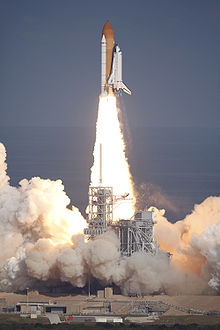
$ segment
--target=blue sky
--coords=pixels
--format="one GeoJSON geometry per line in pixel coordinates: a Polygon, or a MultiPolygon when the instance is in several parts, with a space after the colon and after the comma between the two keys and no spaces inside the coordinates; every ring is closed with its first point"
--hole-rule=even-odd
{"type": "Polygon", "coordinates": [[[115,34],[115,39],[119,44],[123,52],[123,80],[133,92],[132,96],[123,95],[123,103],[126,109],[130,125],[139,126],[190,126],[215,127],[220,125],[220,45],[219,41],[220,29],[220,2],[213,0],[136,0],[122,0],[107,2],[96,0],[91,1],[55,0],[0,0],[0,38],[1,42],[0,65],[0,126],[81,126],[86,127],[95,125],[100,85],[100,46],[101,32],[106,19],[111,21],[115,34]]]}

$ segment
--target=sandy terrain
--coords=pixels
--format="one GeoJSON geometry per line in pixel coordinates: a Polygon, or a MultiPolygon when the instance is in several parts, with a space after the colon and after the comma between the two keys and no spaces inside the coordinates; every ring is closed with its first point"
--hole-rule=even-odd
{"type": "MultiPolygon", "coordinates": [[[[220,296],[169,296],[165,295],[153,296],[147,296],[140,298],[123,296],[119,295],[115,295],[108,301],[112,301],[112,310],[115,312],[122,307],[132,301],[144,300],[153,301],[159,301],[165,303],[170,309],[165,313],[168,315],[184,315],[185,313],[184,309],[192,309],[204,311],[216,310],[220,311],[220,296]],[[182,311],[177,309],[176,307],[184,308],[182,311]]],[[[43,302],[50,301],[51,303],[55,301],[59,304],[65,304],[65,302],[68,304],[83,304],[81,305],[96,303],[94,302],[107,301],[104,299],[101,300],[95,297],[89,302],[86,300],[90,297],[84,295],[68,296],[51,296],[38,294],[37,292],[29,292],[28,297],[28,302],[43,302]]],[[[12,305],[20,301],[26,301],[28,296],[19,294],[0,292],[0,298],[5,298],[8,306],[12,305]]]]}

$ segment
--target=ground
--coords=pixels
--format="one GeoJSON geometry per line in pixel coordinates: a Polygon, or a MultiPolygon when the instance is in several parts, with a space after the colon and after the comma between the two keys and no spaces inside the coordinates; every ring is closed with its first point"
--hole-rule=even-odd
{"type": "Polygon", "coordinates": [[[99,330],[111,328],[116,329],[129,329],[133,328],[138,329],[146,329],[150,330],[165,329],[173,329],[177,330],[188,329],[201,329],[206,330],[211,329],[215,330],[220,329],[220,316],[197,316],[193,315],[185,316],[164,316],[154,322],[150,324],[149,323],[140,325],[137,325],[133,323],[129,324],[118,325],[108,324],[68,324],[50,325],[48,319],[44,318],[38,318],[37,320],[27,319],[21,319],[19,315],[0,315],[0,330],[8,330],[13,329],[18,330],[47,329],[51,329],[68,330],[73,329],[77,330],[84,329],[99,329],[99,330]]]}
{"type": "MultiPolygon", "coordinates": [[[[103,324],[70,324],[50,325],[48,318],[42,317],[35,319],[26,319],[22,318],[18,315],[9,313],[7,314],[0,314],[0,330],[4,330],[17,329],[15,330],[26,329],[30,330],[33,329],[44,329],[48,328],[55,329],[99,329],[99,330],[108,328],[121,329],[128,329],[132,328],[139,329],[193,329],[220,329],[220,316],[212,315],[192,315],[186,312],[189,310],[205,311],[216,310],[220,311],[220,296],[169,296],[165,295],[138,297],[130,297],[119,295],[115,295],[107,301],[111,301],[112,309],[116,316],[118,309],[132,301],[135,303],[142,300],[155,301],[159,302],[167,306],[168,311],[157,319],[150,323],[134,324],[135,320],[128,324],[119,325],[103,324]]],[[[56,297],[51,295],[42,295],[35,292],[30,292],[28,296],[28,301],[55,301],[59,304],[72,304],[86,306],[102,301],[106,301],[106,299],[99,299],[95,297],[92,299],[87,296],[79,295],[72,296],[58,295],[56,297]]],[[[5,298],[8,306],[12,305],[20,301],[26,301],[26,295],[20,295],[12,293],[8,293],[0,292],[0,298],[5,298]]],[[[126,307],[121,314],[125,318],[127,311],[126,307]]]]}

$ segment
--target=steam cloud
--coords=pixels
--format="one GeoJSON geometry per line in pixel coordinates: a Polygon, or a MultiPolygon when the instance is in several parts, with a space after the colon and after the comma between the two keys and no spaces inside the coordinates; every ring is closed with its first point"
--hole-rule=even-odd
{"type": "Polygon", "coordinates": [[[85,243],[82,233],[86,223],[78,209],[73,206],[71,211],[68,207],[70,200],[66,195],[61,180],[54,181],[41,179],[37,176],[29,180],[21,180],[18,188],[10,186],[7,174],[6,153],[4,145],[0,143],[0,290],[10,291],[22,290],[27,287],[37,289],[44,284],[57,285],[62,282],[68,282],[77,287],[83,287],[90,277],[98,279],[101,283],[106,284],[114,283],[121,287],[122,292],[126,294],[131,292],[141,294],[146,294],[163,289],[170,294],[183,293],[219,293],[220,279],[220,197],[209,197],[199,205],[195,205],[193,212],[184,219],[173,224],[169,223],[164,215],[164,210],[158,210],[154,207],[157,224],[155,226],[155,236],[162,249],[173,254],[169,263],[166,253],[161,250],[154,256],[137,253],[127,258],[120,259],[118,239],[114,232],[109,232],[85,243]]]}

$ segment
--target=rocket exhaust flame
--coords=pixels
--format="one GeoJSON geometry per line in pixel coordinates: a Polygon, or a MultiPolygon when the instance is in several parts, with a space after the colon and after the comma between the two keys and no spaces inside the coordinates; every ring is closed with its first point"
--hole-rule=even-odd
{"type": "Polygon", "coordinates": [[[129,167],[125,154],[125,145],[122,134],[118,117],[118,112],[119,110],[116,105],[116,96],[108,96],[100,97],[98,115],[96,129],[96,140],[93,153],[94,157],[94,163],[91,169],[91,186],[99,186],[101,177],[102,181],[102,186],[113,187],[113,193],[116,197],[128,195],[129,198],[120,199],[114,203],[113,218],[115,220],[122,218],[126,219],[131,217],[134,213],[135,198],[133,184],[129,167]],[[100,163],[103,164],[100,169],[100,163]],[[102,151],[100,153],[100,145],[102,151]],[[101,169],[102,174],[100,172],[101,169]]]}

